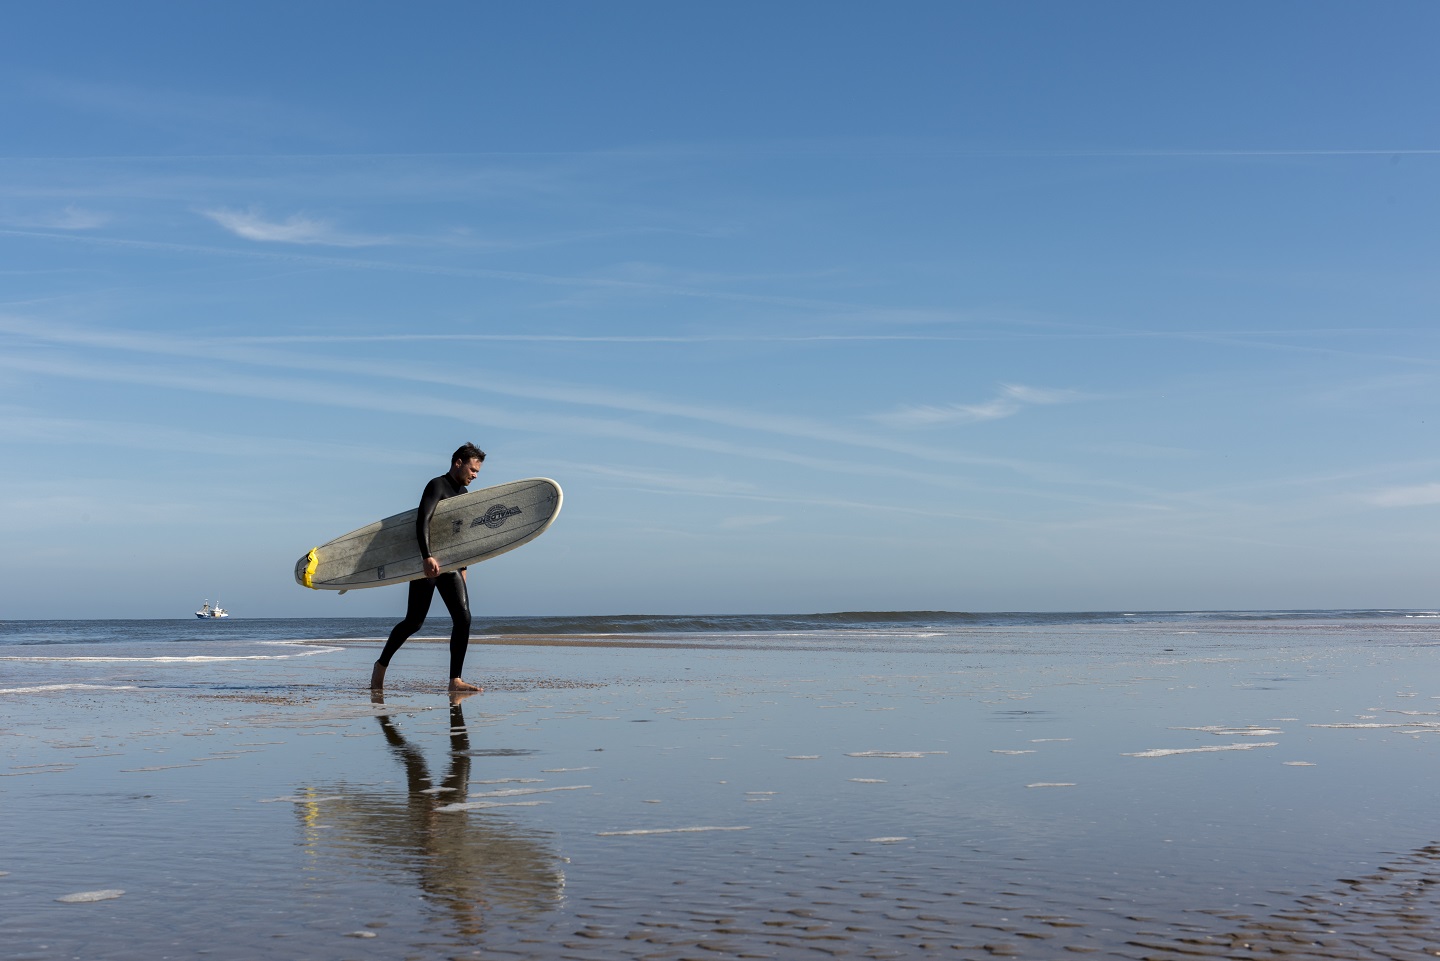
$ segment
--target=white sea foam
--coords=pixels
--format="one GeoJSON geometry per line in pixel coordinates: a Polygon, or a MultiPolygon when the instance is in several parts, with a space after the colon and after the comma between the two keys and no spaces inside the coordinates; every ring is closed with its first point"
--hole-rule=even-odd
{"type": "Polygon", "coordinates": [[[436,813],[446,813],[506,807],[533,806],[538,806],[547,802],[537,800],[508,802],[498,801],[481,801],[459,802],[434,808],[436,813]]]}
{"type": "Polygon", "coordinates": [[[750,830],[749,826],[697,826],[691,827],[648,829],[638,829],[617,831],[597,832],[598,837],[637,836],[682,833],[693,833],[727,831],[741,831],[750,830]]]}
{"type": "Polygon", "coordinates": [[[1122,756],[1146,758],[1198,753],[1207,753],[1229,751],[1242,751],[1260,748],[1278,746],[1278,742],[1256,742],[1192,748],[1170,749],[1154,749],[1146,751],[1131,753],[1123,753],[1122,756]]]}
{"type": "Polygon", "coordinates": [[[861,752],[849,752],[846,756],[861,758],[921,758],[931,755],[947,754],[947,751],[865,751],[861,752]]]}
{"type": "Polygon", "coordinates": [[[910,838],[902,836],[888,836],[884,837],[878,837],[866,839],[871,843],[892,844],[909,840],[910,838]]]}
{"type": "Polygon", "coordinates": [[[1171,730],[1188,730],[1214,734],[1220,736],[1243,736],[1247,737],[1274,736],[1284,734],[1284,730],[1264,728],[1253,725],[1249,725],[1242,727],[1233,727],[1218,725],[1209,725],[1197,727],[1172,727],[1171,730]]]}
{"type": "Polygon", "coordinates": [[[587,790],[593,787],[589,785],[573,785],[542,788],[524,788],[506,789],[472,793],[468,796],[474,798],[488,798],[509,797],[578,790],[587,790]]]}
{"type": "Polygon", "coordinates": [[[1072,787],[1077,785],[1073,782],[1037,782],[1025,785],[1028,788],[1042,788],[1065,787],[1072,787]]]}
{"type": "Polygon", "coordinates": [[[311,645],[306,642],[292,641],[258,641],[262,645],[279,645],[309,648],[286,654],[227,655],[211,655],[101,656],[97,655],[67,656],[12,655],[0,656],[0,661],[112,663],[210,663],[261,660],[281,660],[312,656],[320,654],[342,652],[345,648],[311,645]]]}
{"type": "Polygon", "coordinates": [[[1315,728],[1344,729],[1395,729],[1399,728],[1408,730],[1421,729],[1431,729],[1440,728],[1440,722],[1412,722],[1406,723],[1355,722],[1347,723],[1311,724],[1307,726],[1315,728]]]}
{"type": "Polygon", "coordinates": [[[98,890],[74,893],[55,898],[58,903],[90,903],[118,898],[125,894],[125,890],[117,889],[98,890]]]}
{"type": "Polygon", "coordinates": [[[108,685],[77,683],[69,684],[53,684],[14,688],[0,689],[0,694],[16,694],[82,690],[137,690],[135,685],[108,685]]]}
{"type": "Polygon", "coordinates": [[[885,779],[863,778],[850,778],[849,780],[856,783],[873,783],[877,784],[882,783],[888,783],[885,779]]]}
{"type": "Polygon", "coordinates": [[[991,749],[991,753],[1003,755],[1021,755],[1037,753],[1034,749],[1020,750],[991,749]]]}

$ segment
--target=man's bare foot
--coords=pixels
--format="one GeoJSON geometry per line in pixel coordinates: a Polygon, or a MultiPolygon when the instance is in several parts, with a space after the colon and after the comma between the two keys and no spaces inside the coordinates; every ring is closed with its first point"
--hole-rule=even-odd
{"type": "Polygon", "coordinates": [[[465,681],[462,678],[457,677],[450,679],[448,690],[451,693],[479,693],[483,691],[483,688],[465,681]]]}
{"type": "Polygon", "coordinates": [[[383,689],[386,667],[377,662],[373,667],[370,683],[370,689],[375,692],[383,689]]]}

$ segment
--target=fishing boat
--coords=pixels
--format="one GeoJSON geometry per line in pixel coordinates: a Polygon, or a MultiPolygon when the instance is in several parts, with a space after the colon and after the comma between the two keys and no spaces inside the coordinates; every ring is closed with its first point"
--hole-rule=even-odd
{"type": "Polygon", "coordinates": [[[217,605],[212,607],[206,598],[201,609],[195,612],[197,618],[207,619],[208,618],[224,618],[229,616],[229,612],[217,605]]]}

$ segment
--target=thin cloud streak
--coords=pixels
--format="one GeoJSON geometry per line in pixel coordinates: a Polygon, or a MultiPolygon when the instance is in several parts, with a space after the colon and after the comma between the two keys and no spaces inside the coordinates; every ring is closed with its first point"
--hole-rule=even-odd
{"type": "Polygon", "coordinates": [[[980,404],[955,404],[944,406],[911,406],[889,413],[872,415],[871,419],[895,428],[922,428],[976,423],[1011,417],[1032,406],[1068,403],[1086,399],[1088,395],[1073,390],[1047,389],[1012,384],[1002,386],[999,396],[980,404]]]}
{"type": "MultiPolygon", "coordinates": [[[[1059,468],[998,458],[978,457],[908,444],[843,428],[833,428],[807,419],[663,401],[640,394],[598,389],[518,384],[490,375],[479,377],[471,370],[464,378],[430,367],[390,362],[383,364],[334,358],[313,359],[226,348],[189,338],[182,343],[135,334],[87,331],[51,325],[43,326],[18,319],[0,317],[0,327],[41,341],[189,357],[201,348],[210,356],[256,365],[413,381],[431,385],[464,387],[512,397],[674,417],[773,434],[891,452],[934,462],[1005,469],[1033,477],[1054,479],[1059,468]]],[[[1066,478],[1073,483],[1095,482],[1066,478]]]]}
{"type": "Polygon", "coordinates": [[[60,210],[44,213],[4,217],[0,222],[13,227],[69,231],[94,230],[108,225],[112,219],[111,215],[70,204],[60,210]]]}
{"type": "Polygon", "coordinates": [[[873,312],[875,308],[825,300],[713,290],[670,284],[599,277],[572,276],[478,268],[404,263],[389,261],[218,247],[206,245],[109,237],[97,237],[0,228],[0,236],[8,236],[180,254],[213,256],[236,259],[268,259],[348,270],[371,270],[496,280],[542,285],[584,289],[668,294],[679,297],[750,303],[818,310],[850,312],[873,312]]]}
{"type": "Polygon", "coordinates": [[[1370,493],[1363,499],[1376,506],[1390,508],[1425,506],[1440,504],[1440,483],[1428,483],[1426,484],[1388,488],[1370,493]]]}
{"type": "Polygon", "coordinates": [[[457,402],[440,396],[390,393],[379,399],[374,392],[326,385],[322,386],[212,372],[201,376],[186,368],[137,368],[0,355],[0,368],[92,381],[106,381],[275,401],[302,406],[309,405],[431,417],[440,416],[470,424],[524,432],[539,431],[590,438],[601,437],[791,464],[823,472],[894,478],[952,488],[958,485],[954,477],[899,469],[871,463],[814,458],[789,451],[736,444],[687,434],[659,431],[615,421],[534,413],[517,414],[497,408],[457,402]]]}
{"type": "Polygon", "coordinates": [[[296,214],[283,221],[267,220],[254,209],[241,211],[227,208],[216,208],[197,211],[238,237],[259,242],[307,244],[349,247],[373,246],[388,243],[388,238],[347,233],[337,230],[330,222],[296,214]]]}
{"type": "Polygon", "coordinates": [[[271,457],[277,455],[332,460],[339,458],[401,464],[431,464],[435,459],[431,455],[315,440],[300,441],[278,437],[191,430],[138,422],[53,417],[22,408],[0,408],[0,438],[13,442],[68,445],[77,442],[135,449],[192,453],[220,449],[230,456],[271,457]]]}

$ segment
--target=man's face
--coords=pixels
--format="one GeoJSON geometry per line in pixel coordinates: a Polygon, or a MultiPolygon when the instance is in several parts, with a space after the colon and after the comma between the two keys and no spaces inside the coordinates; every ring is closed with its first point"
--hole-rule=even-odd
{"type": "Polygon", "coordinates": [[[457,458],[452,466],[452,470],[458,479],[467,486],[474,480],[481,468],[482,462],[479,458],[472,458],[467,461],[462,461],[457,458]]]}

